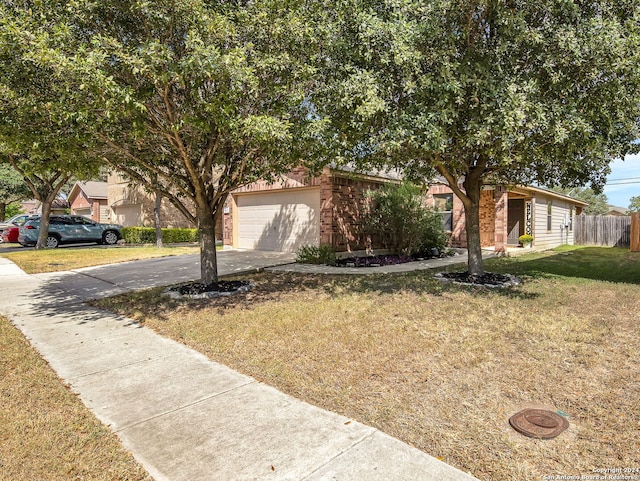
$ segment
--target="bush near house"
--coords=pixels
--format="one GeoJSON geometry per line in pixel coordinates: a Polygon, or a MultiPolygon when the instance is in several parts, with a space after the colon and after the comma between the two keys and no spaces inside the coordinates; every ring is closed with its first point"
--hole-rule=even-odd
{"type": "Polygon", "coordinates": [[[316,246],[306,245],[299,248],[296,253],[296,263],[315,264],[335,265],[336,260],[335,250],[331,246],[325,245],[316,246]]]}
{"type": "Polygon", "coordinates": [[[425,196],[423,190],[418,186],[409,182],[404,182],[400,184],[387,184],[378,190],[369,192],[368,197],[370,201],[369,211],[366,215],[364,221],[365,231],[371,235],[379,237],[385,246],[394,253],[409,256],[423,252],[428,252],[433,248],[443,251],[448,239],[443,227],[442,218],[438,212],[425,205],[425,196]]]}
{"type": "MultiPolygon", "coordinates": [[[[155,229],[150,227],[125,227],[121,229],[122,237],[127,244],[152,244],[156,242],[156,236],[155,229]]],[[[198,233],[196,228],[162,228],[162,239],[164,243],[175,243],[198,242],[198,233]]]]}

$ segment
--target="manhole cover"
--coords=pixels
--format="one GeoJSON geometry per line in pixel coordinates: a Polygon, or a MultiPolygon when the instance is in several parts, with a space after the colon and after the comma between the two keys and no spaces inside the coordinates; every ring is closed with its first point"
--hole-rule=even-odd
{"type": "Polygon", "coordinates": [[[542,439],[551,439],[557,436],[569,426],[568,420],[562,416],[554,412],[540,409],[525,409],[512,416],[509,420],[510,425],[517,431],[526,436],[542,439]]]}

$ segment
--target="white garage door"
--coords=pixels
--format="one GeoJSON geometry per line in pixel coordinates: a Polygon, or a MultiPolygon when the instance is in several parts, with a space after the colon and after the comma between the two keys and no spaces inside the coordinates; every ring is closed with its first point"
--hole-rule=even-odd
{"type": "Polygon", "coordinates": [[[293,252],[303,245],[318,245],[320,238],[320,194],[319,189],[309,189],[305,190],[294,190],[238,195],[236,200],[238,209],[237,223],[238,243],[239,248],[293,252]]]}

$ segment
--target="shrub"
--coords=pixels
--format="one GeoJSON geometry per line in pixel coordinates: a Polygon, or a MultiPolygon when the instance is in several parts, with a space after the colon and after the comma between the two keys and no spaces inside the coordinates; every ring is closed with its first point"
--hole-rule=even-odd
{"type": "Polygon", "coordinates": [[[533,236],[532,236],[528,234],[524,234],[519,237],[519,242],[522,244],[532,243],[534,239],[533,236]]]}
{"type": "MultiPolygon", "coordinates": [[[[156,238],[155,228],[149,227],[125,227],[121,229],[122,237],[127,244],[155,244],[156,238]]],[[[198,238],[197,229],[191,228],[162,228],[162,238],[164,243],[174,243],[197,242],[198,238]]]]}
{"type": "Polygon", "coordinates": [[[424,193],[420,187],[408,182],[400,184],[388,184],[376,191],[370,191],[368,195],[370,203],[369,212],[365,215],[364,222],[365,231],[380,238],[384,245],[394,253],[408,256],[421,252],[427,252],[434,247],[441,251],[446,245],[448,238],[444,231],[441,215],[433,209],[426,206],[424,193]]]}
{"type": "Polygon", "coordinates": [[[298,249],[296,253],[296,263],[315,264],[320,264],[333,265],[336,261],[335,251],[332,247],[327,245],[314,246],[308,245],[310,246],[303,246],[298,249]]]}

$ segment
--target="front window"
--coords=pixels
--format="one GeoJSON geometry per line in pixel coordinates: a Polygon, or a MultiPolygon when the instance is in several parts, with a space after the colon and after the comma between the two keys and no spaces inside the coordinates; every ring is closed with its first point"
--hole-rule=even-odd
{"type": "Polygon", "coordinates": [[[548,200],[547,207],[547,231],[551,231],[552,229],[552,202],[548,200]]]}
{"type": "Polygon", "coordinates": [[[445,231],[452,231],[453,194],[434,194],[434,206],[435,210],[439,212],[442,216],[443,222],[443,227],[445,231]]]}

